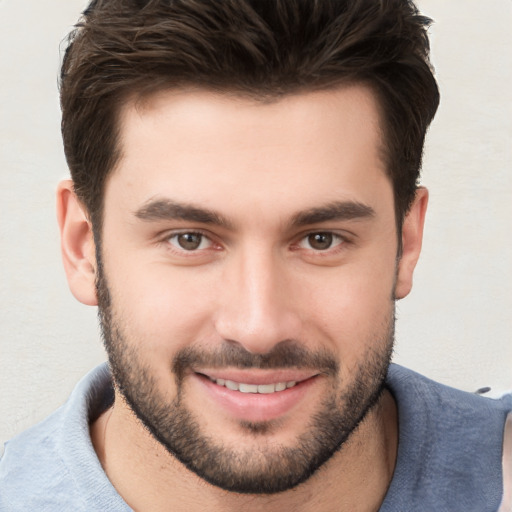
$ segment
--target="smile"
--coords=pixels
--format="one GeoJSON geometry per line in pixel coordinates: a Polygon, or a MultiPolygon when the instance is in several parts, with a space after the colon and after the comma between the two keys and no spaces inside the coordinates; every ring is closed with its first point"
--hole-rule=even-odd
{"type": "Polygon", "coordinates": [[[270,394],[283,391],[293,387],[298,383],[295,381],[282,382],[265,384],[252,384],[237,382],[232,380],[220,379],[214,379],[210,378],[211,381],[220,386],[223,386],[230,390],[245,393],[249,393],[270,394]]]}
{"type": "Polygon", "coordinates": [[[216,405],[216,410],[221,409],[231,418],[244,421],[255,422],[264,422],[283,417],[309,397],[317,396],[315,391],[322,381],[319,373],[311,370],[287,369],[268,370],[223,368],[221,369],[202,369],[193,373],[194,378],[190,381],[200,385],[198,396],[202,397],[205,391],[208,405],[212,400],[216,405]]]}

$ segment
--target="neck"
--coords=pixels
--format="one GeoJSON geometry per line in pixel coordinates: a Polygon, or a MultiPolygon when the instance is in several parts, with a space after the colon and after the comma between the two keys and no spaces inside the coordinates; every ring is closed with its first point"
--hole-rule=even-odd
{"type": "Polygon", "coordinates": [[[249,512],[264,510],[270,512],[286,510],[293,510],[298,512],[331,511],[369,512],[378,510],[384,498],[393,474],[396,458],[398,431],[396,405],[390,393],[385,391],[376,405],[335,455],[304,483],[291,490],[272,495],[244,495],[225,491],[209,484],[187,469],[161,446],[147,431],[129,409],[121,397],[116,395],[115,405],[101,416],[91,427],[91,437],[102,466],[115,488],[133,510],[141,512],[149,511],[156,512],[171,510],[178,512],[197,512],[207,510],[218,512],[228,512],[242,510],[249,512]]]}

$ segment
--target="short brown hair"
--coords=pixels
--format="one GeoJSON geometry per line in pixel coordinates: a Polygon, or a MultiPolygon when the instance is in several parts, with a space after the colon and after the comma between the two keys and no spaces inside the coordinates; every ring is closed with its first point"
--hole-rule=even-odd
{"type": "Polygon", "coordinates": [[[96,228],[101,224],[104,181],[120,157],[118,117],[120,108],[128,98],[168,88],[192,85],[220,91],[230,91],[266,99],[303,91],[327,88],[346,83],[361,83],[370,86],[377,96],[381,109],[388,174],[393,184],[396,214],[399,227],[414,197],[420,171],[425,134],[439,104],[439,93],[429,60],[429,45],[427,33],[431,20],[420,14],[414,4],[407,0],[92,0],[70,36],[61,71],[62,132],[65,152],[77,195],[84,204],[96,228]]]}

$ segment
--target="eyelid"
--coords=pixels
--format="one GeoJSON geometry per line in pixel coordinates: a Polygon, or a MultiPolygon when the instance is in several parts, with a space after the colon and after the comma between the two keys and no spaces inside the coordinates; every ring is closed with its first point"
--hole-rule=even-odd
{"type": "Polygon", "coordinates": [[[186,252],[194,252],[207,249],[211,246],[213,242],[207,237],[200,233],[186,232],[188,233],[180,233],[171,235],[168,240],[170,244],[174,246],[178,250],[182,250],[186,252]],[[199,246],[192,249],[187,249],[180,246],[180,242],[179,237],[184,235],[191,235],[199,237],[199,246]]]}
{"type": "Polygon", "coordinates": [[[290,247],[290,250],[294,252],[299,250],[304,256],[304,257],[313,261],[330,261],[330,258],[343,255],[355,242],[357,235],[354,234],[345,230],[331,229],[325,229],[320,228],[316,229],[310,229],[295,236],[295,240],[290,247]],[[334,241],[332,246],[323,250],[310,247],[305,247],[303,244],[307,243],[307,238],[315,234],[329,234],[338,239],[334,241]]]}
{"type": "Polygon", "coordinates": [[[160,243],[166,244],[169,249],[170,250],[181,255],[190,256],[199,255],[208,250],[214,248],[219,249],[220,245],[212,234],[202,229],[192,228],[188,229],[184,228],[167,231],[160,237],[160,243]],[[209,241],[208,247],[192,250],[187,250],[171,243],[171,239],[186,234],[190,234],[199,235],[209,241]]]}
{"type": "Polygon", "coordinates": [[[318,230],[316,231],[309,232],[300,238],[297,245],[305,249],[312,250],[316,252],[326,252],[339,246],[347,241],[346,237],[343,236],[338,233],[332,231],[324,230],[318,230]],[[302,246],[302,244],[307,243],[309,237],[316,234],[329,235],[333,237],[332,245],[328,248],[324,250],[319,249],[315,249],[312,247],[307,248],[302,246]]]}

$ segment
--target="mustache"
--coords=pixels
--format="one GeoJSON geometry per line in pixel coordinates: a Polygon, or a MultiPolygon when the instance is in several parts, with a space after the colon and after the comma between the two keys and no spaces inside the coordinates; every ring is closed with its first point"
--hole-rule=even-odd
{"type": "Polygon", "coordinates": [[[208,351],[203,347],[187,347],[180,350],[174,357],[172,367],[174,372],[178,379],[182,378],[185,373],[199,367],[216,368],[234,367],[242,369],[274,369],[293,368],[318,370],[325,374],[334,375],[339,371],[339,365],[335,357],[329,352],[323,349],[312,351],[295,340],[284,340],[278,343],[268,352],[264,354],[257,354],[250,352],[237,342],[228,340],[217,349],[208,351]]]}

